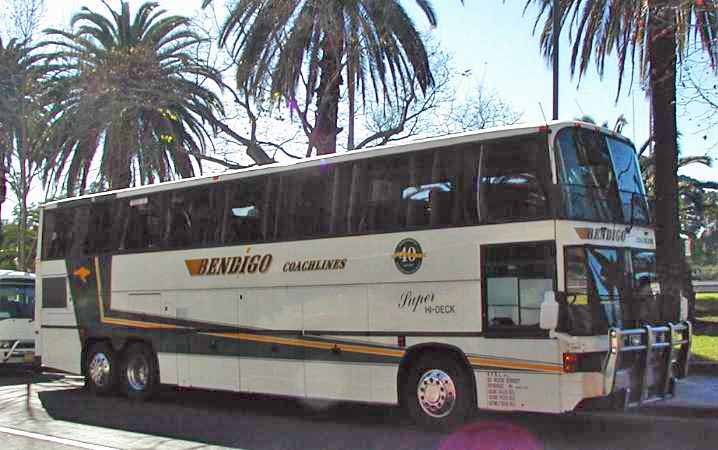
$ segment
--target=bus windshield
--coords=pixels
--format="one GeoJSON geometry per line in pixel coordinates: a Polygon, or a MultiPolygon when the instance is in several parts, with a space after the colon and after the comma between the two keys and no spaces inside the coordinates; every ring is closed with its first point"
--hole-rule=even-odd
{"type": "Polygon", "coordinates": [[[7,319],[32,319],[34,315],[34,284],[2,284],[0,287],[0,320],[7,319]]]}
{"type": "Polygon", "coordinates": [[[602,334],[612,327],[633,328],[661,321],[660,303],[660,290],[657,280],[655,251],[651,250],[587,246],[589,247],[567,247],[565,252],[566,270],[567,318],[566,331],[575,335],[589,335],[602,334]]]}
{"type": "Polygon", "coordinates": [[[568,219],[618,223],[634,225],[647,225],[649,221],[648,206],[635,152],[632,146],[626,142],[589,129],[572,128],[561,130],[557,138],[559,150],[557,154],[562,195],[562,216],[568,219]]]}

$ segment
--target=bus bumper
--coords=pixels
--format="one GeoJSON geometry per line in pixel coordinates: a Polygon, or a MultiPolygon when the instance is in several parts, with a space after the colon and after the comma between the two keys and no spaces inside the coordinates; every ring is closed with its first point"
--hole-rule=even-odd
{"type": "Polygon", "coordinates": [[[671,323],[655,327],[649,326],[633,329],[610,329],[609,334],[609,350],[603,373],[603,390],[605,395],[620,398],[624,408],[637,407],[645,403],[673,397],[675,389],[675,380],[686,377],[689,363],[692,328],[690,322],[685,321],[675,324],[671,323]]]}

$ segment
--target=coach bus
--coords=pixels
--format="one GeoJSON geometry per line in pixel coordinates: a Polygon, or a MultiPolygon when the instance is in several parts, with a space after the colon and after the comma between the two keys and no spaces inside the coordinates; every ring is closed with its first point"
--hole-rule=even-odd
{"type": "Polygon", "coordinates": [[[120,392],[132,399],[149,399],[160,383],[198,388],[401,405],[417,423],[439,427],[456,424],[476,409],[566,413],[599,398],[629,406],[673,395],[675,379],[685,376],[692,329],[684,317],[662,317],[655,259],[655,237],[634,148],[624,137],[586,123],[553,122],[535,126],[512,126],[240,170],[217,175],[107,192],[49,203],[42,207],[38,275],[41,297],[43,361],[47,366],[84,374],[88,389],[98,394],[120,392]]]}
{"type": "Polygon", "coordinates": [[[12,365],[30,366],[35,364],[35,287],[35,274],[10,270],[0,270],[0,367],[12,365]]]}

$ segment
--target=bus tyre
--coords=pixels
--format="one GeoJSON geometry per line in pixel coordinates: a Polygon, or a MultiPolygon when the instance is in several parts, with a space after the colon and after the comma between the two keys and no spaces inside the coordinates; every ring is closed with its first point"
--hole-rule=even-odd
{"type": "Polygon", "coordinates": [[[432,353],[423,356],[410,368],[405,385],[404,399],[405,407],[409,415],[416,424],[430,428],[443,430],[450,429],[462,423],[467,419],[476,406],[470,377],[466,369],[452,358],[432,353]]]}
{"type": "Polygon", "coordinates": [[[97,395],[108,395],[115,392],[118,383],[117,383],[119,368],[116,354],[112,348],[108,343],[101,342],[92,345],[87,357],[85,383],[89,391],[97,395]]]}
{"type": "Polygon", "coordinates": [[[121,378],[122,382],[122,389],[125,395],[130,399],[140,401],[144,401],[149,399],[156,393],[159,382],[159,373],[157,361],[155,354],[149,346],[139,343],[133,343],[126,349],[121,378]]]}

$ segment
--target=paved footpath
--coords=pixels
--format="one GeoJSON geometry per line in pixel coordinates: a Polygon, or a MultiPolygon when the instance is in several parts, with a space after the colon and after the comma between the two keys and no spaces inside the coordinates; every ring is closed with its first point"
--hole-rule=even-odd
{"type": "Polygon", "coordinates": [[[646,413],[657,412],[663,415],[667,415],[703,417],[718,417],[718,375],[696,374],[678,382],[676,389],[676,394],[674,398],[667,400],[658,402],[644,408],[646,413]]]}

